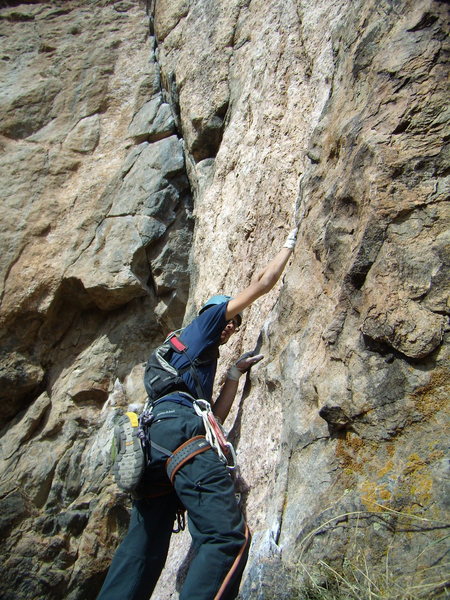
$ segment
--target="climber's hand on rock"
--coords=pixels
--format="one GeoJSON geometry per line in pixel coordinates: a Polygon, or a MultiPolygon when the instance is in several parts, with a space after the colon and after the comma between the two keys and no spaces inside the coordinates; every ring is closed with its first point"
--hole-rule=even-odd
{"type": "Polygon", "coordinates": [[[250,370],[252,366],[260,361],[265,356],[261,354],[256,354],[256,355],[252,352],[247,352],[240,357],[232,367],[228,370],[227,377],[230,379],[237,381],[242,375],[250,370]]]}
{"type": "Polygon", "coordinates": [[[247,372],[252,366],[262,360],[264,356],[263,354],[256,354],[256,355],[252,352],[247,352],[240,357],[236,363],[236,367],[243,373],[247,372]]]}

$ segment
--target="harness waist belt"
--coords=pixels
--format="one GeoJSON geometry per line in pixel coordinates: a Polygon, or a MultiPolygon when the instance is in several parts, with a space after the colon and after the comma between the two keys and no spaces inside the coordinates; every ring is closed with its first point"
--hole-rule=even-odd
{"type": "Polygon", "coordinates": [[[210,444],[203,435],[199,435],[188,440],[176,449],[166,462],[166,468],[167,474],[172,484],[177,471],[189,460],[195,456],[211,448],[210,444]]]}

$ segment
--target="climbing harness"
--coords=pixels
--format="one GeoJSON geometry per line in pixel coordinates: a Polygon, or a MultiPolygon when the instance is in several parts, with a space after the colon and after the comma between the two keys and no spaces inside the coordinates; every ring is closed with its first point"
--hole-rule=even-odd
{"type": "Polygon", "coordinates": [[[172,530],[173,533],[180,533],[180,532],[185,530],[186,523],[185,520],[185,511],[184,507],[182,508],[178,508],[176,514],[177,523],[177,527],[172,530]]]}
{"type": "Polygon", "coordinates": [[[171,452],[166,462],[166,472],[172,484],[173,484],[176,474],[181,467],[195,456],[211,448],[211,446],[204,436],[200,435],[188,440],[180,446],[172,453],[171,452]]]}
{"type": "Polygon", "coordinates": [[[172,452],[166,448],[147,438],[146,450],[147,454],[152,448],[156,450],[167,457],[166,464],[166,472],[172,484],[177,471],[187,462],[197,455],[211,448],[216,451],[220,459],[230,470],[234,470],[237,465],[236,455],[232,444],[228,442],[222,429],[216,420],[211,410],[210,404],[204,400],[194,400],[193,404],[197,415],[201,417],[204,424],[206,435],[199,435],[189,439],[172,452]]]}
{"type": "Polygon", "coordinates": [[[198,454],[212,448],[218,455],[220,459],[230,470],[234,470],[237,465],[236,454],[232,444],[226,438],[225,433],[212,412],[210,403],[202,399],[194,399],[190,394],[185,394],[192,402],[196,414],[202,418],[206,434],[193,437],[174,450],[173,452],[151,440],[146,431],[154,420],[153,409],[153,404],[147,407],[141,415],[140,420],[139,437],[141,441],[145,456],[148,462],[151,460],[151,452],[152,448],[167,457],[166,466],[166,473],[173,484],[176,472],[188,461],[198,454]]]}
{"type": "MultiPolygon", "coordinates": [[[[172,485],[176,474],[181,467],[195,456],[211,448],[216,452],[222,462],[231,470],[235,469],[237,464],[236,455],[232,444],[227,441],[225,432],[213,414],[210,403],[202,399],[205,395],[197,370],[199,366],[209,364],[217,357],[212,355],[210,350],[193,359],[189,356],[188,348],[180,338],[181,330],[177,330],[169,335],[163,343],[152,353],[146,365],[144,377],[144,383],[149,398],[139,418],[135,413],[128,412],[117,420],[112,447],[113,471],[116,482],[121,489],[133,493],[138,487],[146,466],[151,462],[151,452],[152,448],[166,456],[166,471],[172,485]],[[172,452],[152,441],[148,433],[154,419],[153,408],[168,396],[172,396],[174,392],[181,396],[203,421],[206,435],[194,436],[172,452]],[[176,368],[169,362],[175,353],[182,354],[187,358],[187,365],[180,369],[176,368]],[[188,372],[191,374],[198,398],[192,397],[182,375],[188,372]]],[[[183,525],[178,517],[179,528],[183,525]]]]}

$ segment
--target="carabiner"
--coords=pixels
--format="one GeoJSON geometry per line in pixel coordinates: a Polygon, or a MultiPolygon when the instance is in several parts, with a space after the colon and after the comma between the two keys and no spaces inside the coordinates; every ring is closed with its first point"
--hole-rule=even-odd
{"type": "Polygon", "coordinates": [[[227,468],[230,470],[234,470],[237,466],[237,458],[233,445],[229,442],[227,442],[226,445],[231,455],[232,460],[232,464],[228,464],[228,457],[227,460],[227,468]]]}

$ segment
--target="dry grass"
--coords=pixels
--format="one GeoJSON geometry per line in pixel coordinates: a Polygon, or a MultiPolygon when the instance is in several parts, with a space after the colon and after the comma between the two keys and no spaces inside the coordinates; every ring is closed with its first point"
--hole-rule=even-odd
{"type": "MultiPolygon", "coordinates": [[[[319,566],[313,573],[301,565],[306,574],[305,587],[295,598],[299,600],[419,600],[443,598],[450,598],[450,580],[442,580],[438,578],[433,578],[433,573],[423,573],[428,582],[421,584],[414,583],[414,577],[411,577],[408,584],[408,577],[399,577],[388,570],[384,572],[369,566],[364,557],[360,560],[352,561],[346,560],[339,571],[323,561],[319,561],[319,566]]],[[[432,567],[428,571],[433,571],[432,567]]]]}
{"type": "Polygon", "coordinates": [[[410,531],[423,531],[422,527],[426,529],[438,529],[442,531],[441,535],[430,542],[426,547],[418,548],[416,555],[403,565],[398,565],[398,552],[395,566],[390,554],[391,547],[386,549],[383,561],[375,564],[368,559],[368,548],[364,548],[361,538],[360,520],[373,517],[374,513],[355,511],[339,515],[327,520],[304,537],[300,545],[302,549],[296,567],[298,574],[298,580],[302,582],[301,589],[293,596],[291,600],[432,600],[440,598],[450,598],[450,578],[442,578],[450,573],[449,565],[440,561],[436,564],[425,567],[419,565],[437,544],[444,544],[448,547],[449,534],[445,531],[450,524],[435,521],[415,515],[404,513],[379,505],[380,512],[375,513],[377,517],[394,517],[414,524],[410,531]],[[348,545],[345,558],[339,568],[321,560],[313,567],[308,567],[303,559],[307,549],[316,535],[333,528],[333,523],[342,522],[343,519],[354,520],[353,530],[354,534],[348,545]]]}

